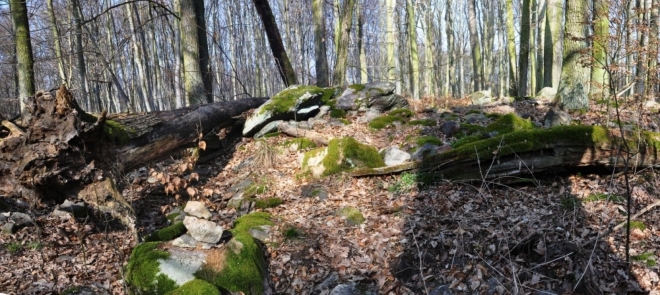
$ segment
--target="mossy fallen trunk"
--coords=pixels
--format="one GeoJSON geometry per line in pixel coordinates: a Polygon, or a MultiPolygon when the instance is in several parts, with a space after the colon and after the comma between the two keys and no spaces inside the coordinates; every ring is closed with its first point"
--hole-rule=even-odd
{"type": "Polygon", "coordinates": [[[115,180],[125,172],[151,161],[168,156],[177,149],[194,142],[201,134],[231,126],[236,121],[234,117],[263,103],[266,98],[257,98],[196,106],[167,112],[109,115],[104,112],[98,115],[89,114],[80,109],[69,91],[63,85],[59,90],[51,92],[39,92],[33,97],[28,98],[28,115],[22,119],[26,126],[17,126],[5,121],[0,128],[0,195],[30,199],[50,199],[60,202],[69,197],[78,197],[114,215],[130,226],[133,216],[132,207],[122,198],[115,180]]]}
{"type": "Polygon", "coordinates": [[[433,171],[441,174],[445,179],[460,180],[487,180],[499,178],[521,176],[550,171],[562,168],[581,167],[593,167],[611,170],[625,167],[625,157],[630,157],[629,166],[639,168],[659,166],[660,133],[644,131],[625,134],[625,143],[619,131],[597,126],[560,126],[548,129],[518,131],[464,145],[456,149],[428,157],[422,161],[405,163],[401,165],[380,168],[355,170],[353,176],[379,175],[407,171],[433,171]]]}

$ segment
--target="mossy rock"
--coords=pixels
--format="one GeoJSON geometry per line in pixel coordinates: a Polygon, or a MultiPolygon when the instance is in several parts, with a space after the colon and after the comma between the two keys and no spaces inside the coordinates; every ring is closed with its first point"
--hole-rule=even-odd
{"type": "Polygon", "coordinates": [[[349,85],[348,88],[350,88],[356,91],[357,92],[364,90],[367,87],[363,84],[351,84],[353,85],[349,85]]]}
{"type": "Polygon", "coordinates": [[[267,267],[262,248],[258,242],[250,235],[249,229],[266,225],[273,225],[270,214],[262,212],[255,212],[241,217],[236,220],[234,228],[231,231],[233,235],[233,239],[228,243],[224,251],[222,259],[217,264],[209,263],[205,264],[200,271],[196,272],[197,277],[232,292],[242,292],[245,294],[263,294],[264,288],[263,282],[267,273],[267,267]]]}
{"type": "Polygon", "coordinates": [[[430,144],[440,146],[442,145],[442,141],[437,137],[433,136],[420,136],[422,137],[417,137],[415,140],[415,144],[416,142],[417,146],[421,146],[425,144],[430,144]]]}
{"type": "Polygon", "coordinates": [[[503,116],[487,126],[485,132],[496,132],[499,134],[504,134],[518,131],[527,130],[533,130],[538,128],[528,119],[523,119],[512,113],[503,116]]]}
{"type": "Polygon", "coordinates": [[[285,113],[290,111],[300,102],[301,98],[305,97],[307,98],[315,96],[319,96],[323,97],[326,93],[324,89],[314,86],[299,86],[295,88],[287,89],[277,94],[270,99],[268,103],[263,105],[263,108],[259,107],[259,112],[263,113],[268,111],[272,111],[274,113],[285,113]],[[306,97],[306,94],[309,94],[309,97],[306,97]]]}
{"type": "Polygon", "coordinates": [[[351,207],[344,207],[337,210],[337,215],[345,218],[347,223],[352,226],[360,225],[360,224],[364,223],[366,219],[365,219],[363,215],[357,208],[351,207]]]}
{"type": "Polygon", "coordinates": [[[346,111],[341,109],[332,109],[330,112],[330,116],[333,118],[344,118],[346,115],[346,111]]]}
{"type": "Polygon", "coordinates": [[[419,120],[412,120],[408,122],[408,125],[415,125],[428,126],[428,127],[437,125],[437,123],[435,120],[427,119],[421,119],[419,120]]]}
{"type": "Polygon", "coordinates": [[[390,126],[395,122],[399,122],[404,123],[407,121],[407,118],[396,115],[384,115],[376,118],[369,122],[368,126],[373,129],[379,130],[390,126]]]}
{"type": "Polygon", "coordinates": [[[157,249],[161,242],[148,242],[136,246],[133,250],[127,267],[126,278],[126,282],[140,294],[151,294],[156,295],[165,294],[178,288],[176,282],[160,272],[158,259],[168,259],[171,255],[165,251],[157,249]]]}
{"type": "Polygon", "coordinates": [[[305,154],[302,165],[303,170],[311,169],[312,173],[315,177],[326,176],[350,170],[357,167],[366,167],[373,168],[386,166],[378,152],[374,147],[366,145],[360,143],[352,137],[346,137],[338,139],[332,139],[326,148],[321,148],[310,151],[305,154]],[[309,167],[310,165],[315,167],[309,167]]]}
{"type": "Polygon", "coordinates": [[[205,294],[212,295],[220,295],[221,293],[216,286],[210,283],[203,280],[197,279],[188,282],[184,284],[178,288],[172,291],[167,293],[166,295],[207,295],[205,294]]]}
{"type": "Polygon", "coordinates": [[[284,142],[285,147],[286,146],[295,146],[296,151],[297,150],[305,150],[317,147],[316,143],[309,139],[305,138],[296,138],[294,139],[288,140],[284,142]]]}
{"type": "Polygon", "coordinates": [[[183,224],[183,222],[178,222],[162,229],[155,231],[145,238],[145,242],[169,241],[174,239],[182,235],[188,231],[183,224]]]}
{"type": "Polygon", "coordinates": [[[273,208],[278,206],[282,204],[283,202],[281,198],[273,197],[274,198],[259,199],[255,199],[255,207],[260,209],[273,208]]]}
{"type": "Polygon", "coordinates": [[[394,116],[398,116],[406,118],[408,118],[412,117],[413,113],[410,109],[402,108],[398,108],[400,109],[395,109],[390,111],[388,114],[394,116]]]}

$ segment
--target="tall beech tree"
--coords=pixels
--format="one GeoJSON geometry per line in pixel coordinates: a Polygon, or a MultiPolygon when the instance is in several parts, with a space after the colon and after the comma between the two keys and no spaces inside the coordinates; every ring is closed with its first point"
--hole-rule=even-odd
{"type": "Polygon", "coordinates": [[[27,8],[25,0],[10,0],[10,6],[15,35],[15,48],[18,64],[17,68],[18,84],[18,90],[21,114],[23,116],[27,115],[26,111],[24,99],[35,93],[35,86],[33,64],[34,64],[33,57],[27,8]]]}
{"type": "Polygon", "coordinates": [[[334,69],[333,80],[333,85],[343,86],[346,82],[346,72],[348,60],[348,49],[349,45],[351,28],[352,28],[353,14],[355,8],[356,0],[346,0],[340,15],[338,35],[337,38],[339,41],[336,47],[336,60],[334,69]]]}
{"type": "Polygon", "coordinates": [[[590,15],[587,0],[566,1],[566,20],[564,40],[563,63],[557,95],[558,103],[565,109],[587,109],[589,105],[588,102],[588,96],[590,89],[591,70],[584,62],[585,55],[589,47],[587,40],[588,22],[584,19],[590,15]]]}
{"type": "Polygon", "coordinates": [[[209,57],[204,4],[204,0],[179,0],[181,51],[183,58],[183,68],[184,88],[189,105],[200,104],[206,102],[213,102],[213,94],[212,77],[209,64],[209,57]]]}

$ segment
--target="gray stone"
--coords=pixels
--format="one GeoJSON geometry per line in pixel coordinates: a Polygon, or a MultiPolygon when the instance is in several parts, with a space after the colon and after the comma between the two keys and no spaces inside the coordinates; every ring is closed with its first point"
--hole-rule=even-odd
{"type": "Polygon", "coordinates": [[[359,93],[355,89],[347,88],[336,100],[335,107],[339,109],[348,110],[358,109],[358,103],[362,103],[363,99],[359,97],[359,93]]]}
{"type": "MultiPolygon", "coordinates": [[[[395,84],[388,82],[374,82],[365,84],[364,85],[364,89],[358,91],[351,87],[349,87],[338,97],[335,105],[338,109],[349,110],[356,110],[363,109],[366,107],[372,107],[376,110],[383,111],[392,108],[394,103],[402,103],[402,97],[392,97],[374,100],[375,98],[391,96],[395,88],[395,84]]],[[[407,107],[407,102],[404,98],[405,104],[407,107]]]]}
{"type": "Polygon", "coordinates": [[[184,225],[188,231],[189,236],[190,235],[198,241],[202,242],[215,244],[219,242],[222,236],[223,231],[222,227],[213,222],[189,216],[186,216],[183,221],[184,225]]]}
{"type": "Polygon", "coordinates": [[[493,98],[490,90],[480,90],[482,91],[477,91],[470,94],[469,98],[473,105],[481,105],[488,104],[493,102],[493,98]]]}
{"type": "Polygon", "coordinates": [[[184,212],[193,217],[202,218],[207,220],[211,218],[212,214],[206,206],[202,203],[198,201],[188,201],[184,209],[184,212]]]}
{"type": "Polygon", "coordinates": [[[512,103],[514,100],[513,98],[509,97],[501,97],[499,101],[500,103],[504,105],[508,105],[512,103]]]}
{"type": "Polygon", "coordinates": [[[192,251],[179,248],[168,249],[169,255],[167,259],[157,259],[159,272],[156,276],[160,275],[164,275],[174,281],[178,285],[182,285],[196,278],[194,275],[202,266],[206,258],[206,253],[199,251],[192,251]]]}
{"type": "Polygon", "coordinates": [[[557,93],[557,90],[551,87],[543,87],[536,95],[537,100],[539,98],[554,99],[557,93]]]}
{"type": "Polygon", "coordinates": [[[318,91],[314,93],[307,91],[295,99],[295,102],[293,107],[284,112],[276,112],[270,109],[273,104],[277,103],[278,97],[284,96],[288,95],[287,91],[296,89],[300,87],[305,87],[307,86],[292,85],[276,95],[258,108],[247,118],[244,124],[243,133],[244,136],[252,136],[263,128],[264,126],[273,121],[280,120],[305,120],[313,116],[318,112],[318,108],[321,104],[321,98],[324,92],[318,91]]]}
{"type": "Polygon", "coordinates": [[[18,228],[14,223],[9,222],[5,224],[4,224],[2,228],[2,233],[6,235],[8,235],[12,234],[16,232],[18,228]]]}
{"type": "Polygon", "coordinates": [[[368,105],[371,110],[375,110],[380,112],[384,112],[388,111],[392,109],[405,108],[409,108],[410,106],[407,100],[403,97],[399,95],[395,94],[388,94],[390,95],[377,96],[368,99],[368,105]]]}
{"type": "Polygon", "coordinates": [[[17,212],[13,212],[8,219],[19,227],[31,226],[35,224],[33,220],[28,214],[17,212]]]}
{"type": "Polygon", "coordinates": [[[347,295],[360,294],[354,283],[348,283],[346,284],[340,284],[335,287],[334,287],[330,293],[330,295],[347,295]]]}
{"type": "Polygon", "coordinates": [[[289,121],[288,124],[297,128],[308,130],[310,130],[313,128],[313,124],[312,124],[307,121],[302,121],[298,122],[294,121],[289,121]]]}
{"type": "Polygon", "coordinates": [[[346,126],[346,124],[338,119],[334,118],[332,118],[328,121],[328,125],[334,127],[342,127],[346,126]]]}
{"type": "Polygon", "coordinates": [[[382,114],[380,111],[373,109],[369,109],[368,111],[364,113],[364,115],[359,118],[358,118],[357,122],[360,123],[365,123],[365,124],[370,122],[381,115],[382,114]]]}
{"type": "Polygon", "coordinates": [[[419,161],[429,156],[437,154],[437,150],[438,146],[432,144],[426,143],[417,149],[412,155],[412,160],[415,161],[419,161]]]}
{"type": "Polygon", "coordinates": [[[450,288],[446,285],[441,285],[436,287],[429,292],[429,295],[453,295],[453,293],[450,288]]]}
{"type": "Polygon", "coordinates": [[[249,232],[253,238],[257,239],[263,242],[268,242],[272,240],[270,238],[271,226],[265,225],[261,225],[263,226],[254,227],[249,229],[249,232]]]}
{"type": "Polygon", "coordinates": [[[314,119],[315,118],[319,119],[328,114],[331,108],[330,106],[324,105],[319,108],[319,113],[315,115],[314,119]]]}
{"type": "Polygon", "coordinates": [[[86,206],[84,202],[75,203],[68,201],[70,200],[66,200],[60,205],[56,206],[52,214],[54,216],[60,217],[64,217],[68,218],[68,217],[72,216],[76,218],[83,218],[87,216],[87,210],[86,206]]]}
{"type": "Polygon", "coordinates": [[[339,279],[339,277],[338,273],[334,272],[326,278],[323,282],[316,286],[315,285],[314,291],[329,291],[332,287],[336,285],[339,279]]]}
{"type": "Polygon", "coordinates": [[[0,223],[5,222],[9,219],[3,214],[0,214],[0,223]]]}
{"type": "Polygon", "coordinates": [[[441,125],[440,130],[447,138],[451,137],[457,132],[460,130],[460,125],[458,122],[452,121],[446,121],[441,125]]]}
{"type": "Polygon", "coordinates": [[[392,146],[386,148],[382,151],[383,159],[387,166],[392,166],[401,164],[410,160],[412,156],[408,153],[399,149],[399,148],[392,146]]]}
{"type": "Polygon", "coordinates": [[[234,185],[229,188],[227,192],[234,193],[234,194],[240,191],[242,191],[249,187],[253,185],[255,183],[250,179],[246,179],[234,185]]]}
{"type": "Polygon", "coordinates": [[[198,241],[194,239],[194,238],[187,234],[185,234],[177,238],[172,241],[172,245],[175,246],[183,248],[194,248],[198,245],[198,241]]]}
{"type": "Polygon", "coordinates": [[[256,139],[260,138],[269,133],[278,131],[278,128],[279,124],[283,122],[282,120],[277,120],[267,124],[252,137],[256,139]]]}
{"type": "Polygon", "coordinates": [[[488,120],[488,117],[482,113],[472,113],[465,115],[463,118],[466,122],[471,123],[482,122],[488,120]]]}
{"type": "Polygon", "coordinates": [[[569,114],[563,111],[556,109],[551,109],[545,114],[544,121],[544,127],[547,128],[563,125],[570,125],[571,123],[571,118],[569,114]]]}

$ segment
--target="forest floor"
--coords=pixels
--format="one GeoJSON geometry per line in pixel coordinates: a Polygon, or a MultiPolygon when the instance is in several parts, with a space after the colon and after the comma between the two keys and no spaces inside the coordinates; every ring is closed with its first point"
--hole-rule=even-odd
{"type": "MultiPolygon", "coordinates": [[[[138,229],[145,234],[166,225],[165,214],[189,199],[190,193],[219,214],[221,223],[230,228],[238,213],[219,198],[209,197],[248,177],[265,186],[260,198],[277,197],[284,201],[280,206],[263,210],[272,214],[277,221],[268,244],[270,277],[275,294],[327,294],[328,290],[314,289],[333,276],[340,282],[358,282],[363,289],[380,294],[660,294],[659,269],[656,262],[660,254],[660,207],[655,207],[635,218],[630,244],[631,265],[625,262],[626,229],[607,232],[627,216],[625,173],[604,173],[557,171],[551,174],[531,175],[524,184],[506,185],[493,181],[454,182],[435,178],[429,182],[428,175],[406,173],[395,175],[356,178],[340,175],[317,179],[301,176],[299,153],[283,144],[289,137],[280,135],[257,141],[247,138],[239,139],[233,152],[194,168],[198,181],[193,181],[183,159],[154,163],[143,170],[188,178],[192,192],[166,195],[166,186],[149,180],[148,175],[129,175],[125,195],[132,203],[139,218],[138,229]],[[269,146],[274,151],[273,168],[240,169],[242,162],[269,146]],[[358,208],[367,220],[362,225],[352,226],[336,214],[337,210],[348,206],[358,208]],[[327,191],[326,200],[303,196],[312,188],[327,191]]],[[[54,294],[76,287],[99,294],[126,294],[122,273],[136,239],[104,214],[95,213],[84,219],[64,219],[51,216],[54,204],[36,204],[21,200],[6,200],[11,211],[29,212],[35,217],[37,226],[23,229],[14,234],[0,236],[0,294],[54,294]]],[[[427,99],[413,105],[416,119],[426,118],[438,122],[435,127],[401,125],[376,131],[348,116],[351,125],[314,129],[328,137],[350,136],[379,148],[405,145],[411,134],[437,134],[446,145],[452,141],[439,132],[443,111],[453,112],[461,118],[471,110],[502,114],[512,112],[529,115],[540,123],[547,108],[525,101],[487,107],[468,106],[466,100],[435,101],[439,111],[425,111],[421,107],[433,104],[427,99]]],[[[652,169],[628,172],[633,214],[660,200],[660,175],[652,169]]],[[[660,125],[658,114],[639,110],[639,105],[631,103],[621,109],[621,120],[644,129],[653,129],[660,125]]],[[[588,113],[573,114],[574,121],[589,125],[617,122],[614,111],[603,104],[594,104],[588,113]]]]}

